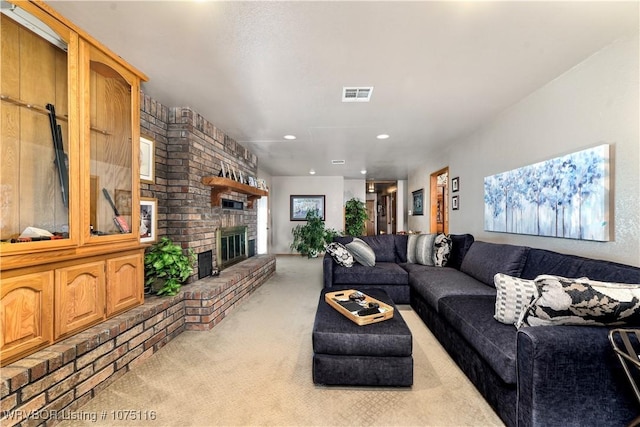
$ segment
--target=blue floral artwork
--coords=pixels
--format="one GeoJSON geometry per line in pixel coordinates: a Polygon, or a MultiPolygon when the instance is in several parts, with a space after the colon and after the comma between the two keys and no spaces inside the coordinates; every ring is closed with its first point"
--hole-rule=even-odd
{"type": "Polygon", "coordinates": [[[546,236],[584,240],[609,241],[609,145],[605,144],[599,146],[484,178],[484,230],[489,231],[546,236]]]}

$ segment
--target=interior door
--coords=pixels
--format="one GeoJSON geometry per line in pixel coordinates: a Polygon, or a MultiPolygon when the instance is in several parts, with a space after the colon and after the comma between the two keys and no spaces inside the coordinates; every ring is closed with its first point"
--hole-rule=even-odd
{"type": "Polygon", "coordinates": [[[367,236],[375,235],[375,220],[376,216],[375,207],[375,200],[366,200],[366,209],[368,218],[366,222],[366,232],[365,230],[367,236]]]}

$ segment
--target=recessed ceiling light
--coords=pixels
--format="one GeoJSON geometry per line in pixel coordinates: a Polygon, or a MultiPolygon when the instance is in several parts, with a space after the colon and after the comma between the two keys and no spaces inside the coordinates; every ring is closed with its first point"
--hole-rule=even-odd
{"type": "Polygon", "coordinates": [[[288,134],[290,135],[286,135],[282,138],[289,140],[295,140],[297,136],[293,135],[288,134]]]}
{"type": "Polygon", "coordinates": [[[316,174],[316,171],[314,169],[310,169],[309,172],[309,174],[314,175],[316,174]]]}
{"type": "Polygon", "coordinates": [[[388,139],[390,136],[387,134],[379,134],[381,135],[377,135],[376,138],[379,139],[383,140],[384,139],[388,139]]]}
{"type": "Polygon", "coordinates": [[[359,172],[364,175],[367,173],[367,170],[365,169],[363,169],[359,172]]]}

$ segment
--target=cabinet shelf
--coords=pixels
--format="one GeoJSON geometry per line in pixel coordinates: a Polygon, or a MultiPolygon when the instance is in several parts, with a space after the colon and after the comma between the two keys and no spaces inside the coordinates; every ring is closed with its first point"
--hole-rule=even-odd
{"type": "Polygon", "coordinates": [[[220,177],[208,176],[202,178],[201,181],[203,184],[211,187],[211,203],[212,207],[220,206],[221,202],[221,196],[231,192],[235,192],[247,195],[247,207],[252,210],[254,200],[260,199],[263,196],[267,196],[268,192],[264,190],[254,187],[226,178],[220,177]]]}

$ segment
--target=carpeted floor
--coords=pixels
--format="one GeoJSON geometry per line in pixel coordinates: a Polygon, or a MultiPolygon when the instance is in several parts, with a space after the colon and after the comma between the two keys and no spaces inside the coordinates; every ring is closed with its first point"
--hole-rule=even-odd
{"type": "Polygon", "coordinates": [[[398,306],[413,334],[414,384],[410,389],[314,386],[311,374],[312,352],[311,334],[315,312],[322,284],[322,259],[309,260],[301,257],[283,256],[277,258],[277,271],[271,279],[255,292],[253,296],[209,332],[184,332],[153,356],[115,382],[77,412],[101,414],[96,422],[66,421],[60,426],[102,425],[203,426],[271,425],[276,426],[371,426],[503,426],[500,420],[464,375],[450,359],[417,315],[407,306],[398,306]]]}

